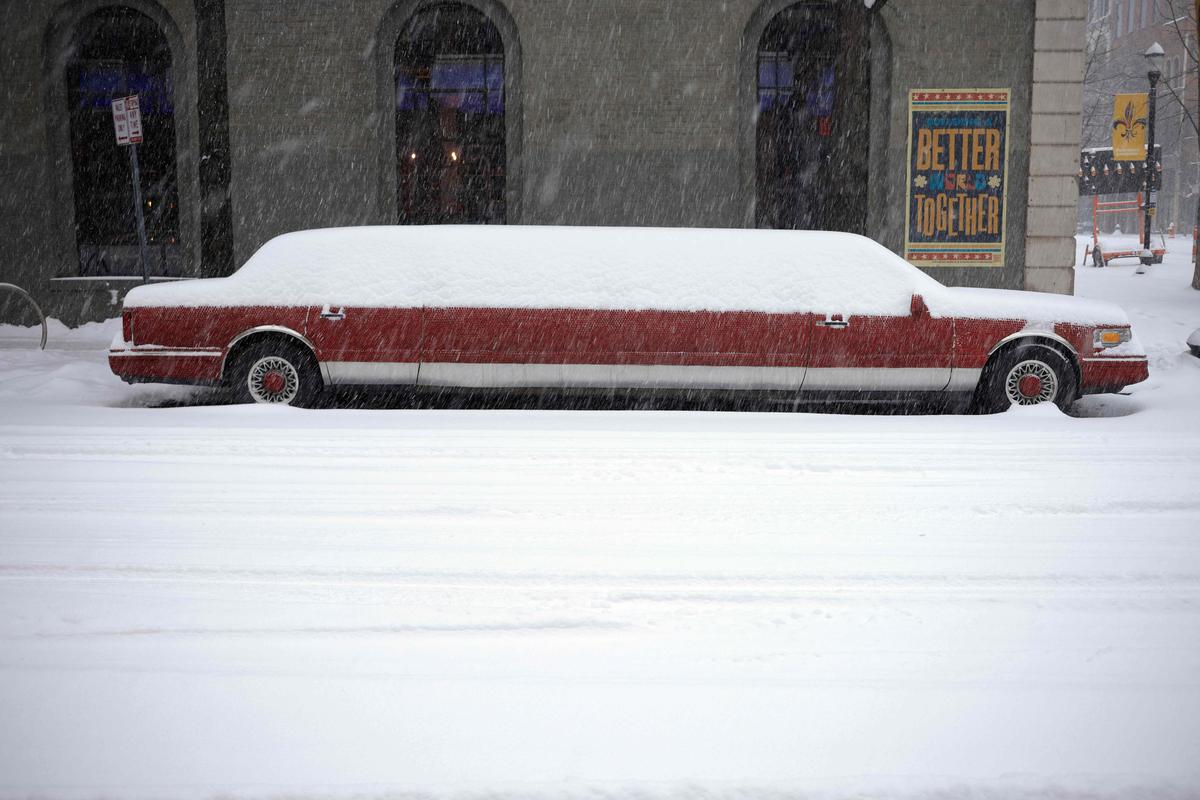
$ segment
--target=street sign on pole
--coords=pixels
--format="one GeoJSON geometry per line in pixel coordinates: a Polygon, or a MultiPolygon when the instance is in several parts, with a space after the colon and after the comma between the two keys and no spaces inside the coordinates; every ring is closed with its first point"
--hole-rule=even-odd
{"type": "Polygon", "coordinates": [[[113,122],[118,146],[130,146],[131,177],[133,188],[135,214],[139,244],[139,258],[144,282],[148,281],[147,241],[144,218],[137,145],[143,141],[143,136],[139,101],[137,95],[114,99],[112,103],[113,122]]]}
{"type": "Polygon", "coordinates": [[[139,98],[135,95],[129,97],[114,99],[112,103],[112,109],[115,132],[118,145],[122,146],[141,143],[143,140],[139,98]]]}

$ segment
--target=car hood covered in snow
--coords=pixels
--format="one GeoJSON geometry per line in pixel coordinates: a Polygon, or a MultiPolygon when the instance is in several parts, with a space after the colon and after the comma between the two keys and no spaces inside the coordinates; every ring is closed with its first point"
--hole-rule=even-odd
{"type": "Polygon", "coordinates": [[[1070,296],[1026,291],[953,287],[944,288],[925,299],[933,316],[1024,320],[1031,325],[1050,325],[1064,323],[1086,326],[1121,326],[1129,324],[1129,318],[1123,309],[1113,303],[1070,296]]]}

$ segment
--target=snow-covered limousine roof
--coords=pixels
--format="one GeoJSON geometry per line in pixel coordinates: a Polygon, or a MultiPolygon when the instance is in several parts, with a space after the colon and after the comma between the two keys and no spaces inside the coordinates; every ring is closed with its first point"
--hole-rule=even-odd
{"type": "Polygon", "coordinates": [[[127,294],[125,307],[202,306],[499,307],[805,312],[884,315],[907,314],[912,293],[924,295],[934,315],[981,315],[1064,321],[1118,323],[1127,317],[1114,306],[1071,298],[1010,291],[948,289],[873,240],[853,234],[811,231],[523,226],[376,226],[299,231],[269,240],[232,277],[139,287],[127,294]]]}
{"type": "Polygon", "coordinates": [[[825,300],[852,301],[846,313],[906,313],[910,294],[918,287],[936,290],[940,285],[869,238],[843,233],[757,230],[503,226],[380,226],[313,230],[284,234],[264,244],[235,275],[225,278],[135,289],[127,296],[126,307],[154,305],[229,305],[466,306],[491,307],[796,311],[815,309],[825,300]]]}

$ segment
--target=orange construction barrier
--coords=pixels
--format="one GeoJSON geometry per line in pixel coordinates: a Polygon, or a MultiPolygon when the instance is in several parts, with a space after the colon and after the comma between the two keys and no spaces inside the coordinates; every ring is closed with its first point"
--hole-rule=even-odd
{"type": "MultiPolygon", "coordinates": [[[[1098,219],[1101,214],[1137,212],[1139,244],[1144,238],[1144,217],[1142,213],[1142,193],[1137,193],[1136,199],[1100,202],[1098,195],[1093,195],[1093,242],[1091,247],[1085,247],[1084,262],[1091,256],[1093,265],[1097,267],[1107,266],[1110,261],[1119,258],[1140,258],[1142,251],[1140,246],[1133,250],[1106,251],[1100,246],[1098,219]]],[[[1165,247],[1150,248],[1154,263],[1161,263],[1166,251],[1165,247]]]]}

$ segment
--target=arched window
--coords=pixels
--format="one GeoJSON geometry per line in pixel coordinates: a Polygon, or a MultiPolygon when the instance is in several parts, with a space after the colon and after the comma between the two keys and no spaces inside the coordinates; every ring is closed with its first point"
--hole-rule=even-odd
{"type": "Polygon", "coordinates": [[[756,63],[756,226],[774,228],[861,231],[865,225],[869,136],[869,87],[867,19],[858,4],[825,1],[794,4],[777,13],[767,24],[759,39],[756,63]]]}
{"type": "Polygon", "coordinates": [[[505,60],[503,42],[495,25],[479,11],[463,3],[441,3],[421,7],[403,26],[395,48],[397,195],[400,222],[412,224],[459,223],[505,223],[506,217],[505,60]]]}
{"type": "Polygon", "coordinates": [[[65,70],[75,211],[76,238],[81,276],[141,275],[128,148],[116,145],[111,109],[112,99],[135,94],[139,98],[144,138],[138,149],[142,196],[149,249],[148,272],[153,275],[182,275],[183,271],[180,247],[172,54],[165,35],[153,20],[130,7],[104,7],[83,18],[75,28],[65,70]]]}

